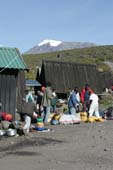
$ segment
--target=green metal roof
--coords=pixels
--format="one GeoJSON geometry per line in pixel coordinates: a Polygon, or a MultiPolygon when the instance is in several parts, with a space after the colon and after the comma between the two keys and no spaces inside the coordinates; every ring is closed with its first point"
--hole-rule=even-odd
{"type": "Polygon", "coordinates": [[[16,48],[10,48],[4,47],[0,47],[0,68],[8,68],[13,69],[11,68],[16,69],[27,69],[27,67],[21,55],[20,54],[19,50],[16,48]]]}

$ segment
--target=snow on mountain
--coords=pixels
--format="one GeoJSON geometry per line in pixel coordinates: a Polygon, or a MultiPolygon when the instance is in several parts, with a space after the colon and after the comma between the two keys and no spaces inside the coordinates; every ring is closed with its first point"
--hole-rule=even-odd
{"type": "Polygon", "coordinates": [[[43,40],[42,42],[35,46],[31,48],[23,54],[36,54],[43,53],[52,52],[66,50],[74,49],[79,48],[83,48],[95,46],[96,44],[88,42],[65,42],[53,40],[45,39],[47,40],[43,40]]]}
{"type": "Polygon", "coordinates": [[[51,40],[43,40],[42,42],[37,45],[40,46],[41,46],[49,43],[51,47],[52,46],[57,46],[62,43],[61,41],[51,40]]]}

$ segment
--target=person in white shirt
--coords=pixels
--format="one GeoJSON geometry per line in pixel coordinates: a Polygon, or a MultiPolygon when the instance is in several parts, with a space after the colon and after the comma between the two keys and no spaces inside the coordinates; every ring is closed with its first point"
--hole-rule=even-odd
{"type": "Polygon", "coordinates": [[[98,95],[93,92],[90,94],[90,100],[89,98],[90,102],[89,113],[89,117],[92,116],[93,116],[93,113],[96,117],[100,117],[99,112],[99,100],[98,95]]]}
{"type": "Polygon", "coordinates": [[[76,105],[77,109],[76,107],[77,110],[75,111],[79,112],[80,99],[80,96],[79,91],[77,85],[75,88],[76,98],[78,102],[76,105]]]}

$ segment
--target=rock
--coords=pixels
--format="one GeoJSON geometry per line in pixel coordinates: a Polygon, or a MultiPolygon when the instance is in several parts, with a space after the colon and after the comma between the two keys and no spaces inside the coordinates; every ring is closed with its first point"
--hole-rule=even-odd
{"type": "Polygon", "coordinates": [[[104,150],[105,151],[107,151],[106,147],[104,150]]]}

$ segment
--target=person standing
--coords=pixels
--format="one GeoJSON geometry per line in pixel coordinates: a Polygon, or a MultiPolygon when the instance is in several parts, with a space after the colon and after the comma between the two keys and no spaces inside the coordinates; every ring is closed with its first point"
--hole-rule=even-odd
{"type": "Polygon", "coordinates": [[[58,101],[58,99],[57,95],[54,88],[52,91],[52,93],[51,106],[51,110],[54,114],[56,110],[56,106],[58,101]]]}
{"type": "Polygon", "coordinates": [[[78,87],[75,87],[76,98],[78,102],[76,105],[77,105],[77,109],[76,107],[77,110],[75,111],[79,112],[80,99],[80,95],[79,92],[78,87]]]}
{"type": "Polygon", "coordinates": [[[74,115],[76,116],[77,104],[79,104],[79,101],[77,100],[76,93],[76,87],[75,87],[71,94],[69,98],[68,103],[69,114],[74,115]]]}
{"type": "Polygon", "coordinates": [[[43,120],[45,124],[48,124],[48,120],[50,113],[51,104],[52,94],[51,83],[49,82],[47,82],[45,91],[44,91],[42,100],[43,110],[44,108],[43,115],[43,120]]]}
{"type": "Polygon", "coordinates": [[[70,96],[72,92],[71,88],[69,88],[67,94],[67,101],[68,101],[70,96]]]}
{"type": "Polygon", "coordinates": [[[86,84],[84,88],[82,89],[81,96],[81,101],[83,105],[83,110],[84,112],[89,110],[89,103],[90,93],[94,91],[88,86],[90,85],[86,84]]]}
{"type": "Polygon", "coordinates": [[[43,96],[43,92],[41,91],[37,91],[37,98],[36,103],[38,111],[39,109],[39,114],[42,114],[43,110],[42,101],[43,96]]]}
{"type": "Polygon", "coordinates": [[[97,118],[99,118],[100,117],[99,112],[99,101],[98,103],[99,100],[98,95],[93,92],[90,94],[90,99],[89,97],[90,102],[89,113],[89,117],[93,116],[94,113],[97,118]]]}

